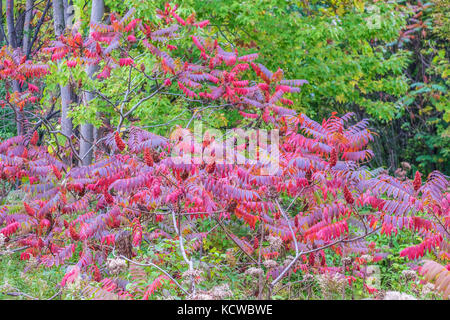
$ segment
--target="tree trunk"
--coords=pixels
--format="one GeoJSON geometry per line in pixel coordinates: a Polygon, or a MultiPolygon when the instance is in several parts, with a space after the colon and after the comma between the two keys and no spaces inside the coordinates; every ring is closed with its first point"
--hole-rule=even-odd
{"type": "MultiPolygon", "coordinates": [[[[81,134],[82,136],[80,140],[80,156],[82,159],[82,165],[87,165],[91,164],[93,156],[94,132],[94,128],[92,124],[88,123],[81,125],[81,134]]],[[[90,24],[100,22],[104,14],[104,0],[92,0],[92,6],[90,24]]],[[[89,66],[86,71],[88,75],[91,79],[98,68],[97,64],[93,66],[89,66]]],[[[90,104],[89,103],[95,96],[91,93],[86,93],[86,103],[90,104]]],[[[89,33],[93,32],[92,27],[89,33]]]]}
{"type": "Polygon", "coordinates": [[[8,32],[8,37],[9,45],[14,48],[17,48],[17,38],[15,30],[14,21],[14,0],[7,0],[6,7],[6,16],[8,32]]]}
{"type": "Polygon", "coordinates": [[[6,36],[4,31],[3,20],[3,1],[0,1],[0,46],[2,46],[4,41],[6,40],[5,36],[6,36]]]}
{"type": "Polygon", "coordinates": [[[23,43],[22,45],[24,55],[28,52],[28,48],[30,44],[30,40],[31,24],[33,10],[34,0],[27,0],[26,3],[26,8],[24,26],[23,43]]]}
{"type": "Polygon", "coordinates": [[[70,17],[69,12],[69,8],[71,4],[70,5],[69,0],[63,0],[64,13],[64,17],[66,29],[71,23],[71,21],[69,21],[70,17]]]}
{"type": "MultiPolygon", "coordinates": [[[[62,133],[70,139],[72,135],[72,121],[68,116],[68,112],[70,108],[71,98],[72,100],[71,92],[71,88],[69,83],[65,85],[60,85],[61,99],[61,129],[62,133]]],[[[66,27],[65,17],[64,0],[53,0],[53,7],[54,25],[56,39],[57,38],[62,35],[66,27]]]]}
{"type": "Polygon", "coordinates": [[[16,14],[15,28],[16,42],[17,47],[19,47],[22,45],[24,28],[25,16],[25,11],[21,11],[19,10],[16,14]]]}
{"type": "Polygon", "coordinates": [[[64,13],[64,9],[63,0],[53,0],[53,14],[54,22],[55,34],[58,38],[61,34],[63,34],[65,27],[64,13]]]}
{"type": "MultiPolygon", "coordinates": [[[[17,38],[16,32],[14,24],[14,0],[7,0],[6,5],[6,17],[8,32],[8,38],[9,44],[14,50],[18,47],[17,38]]],[[[16,127],[17,125],[17,135],[24,135],[24,116],[23,111],[17,110],[16,127]]],[[[19,82],[15,79],[12,83],[13,92],[20,92],[21,90],[19,82]]]]}

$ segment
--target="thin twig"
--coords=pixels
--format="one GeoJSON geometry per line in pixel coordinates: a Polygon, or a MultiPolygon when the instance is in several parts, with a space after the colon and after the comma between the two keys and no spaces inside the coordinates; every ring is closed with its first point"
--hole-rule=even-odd
{"type": "Polygon", "coordinates": [[[217,222],[222,229],[223,229],[226,234],[241,250],[248,257],[253,261],[253,263],[257,264],[258,262],[243,248],[241,246],[231,235],[226,228],[222,223],[217,217],[214,217],[217,222]]]}
{"type": "Polygon", "coordinates": [[[186,294],[188,294],[188,293],[172,276],[166,271],[155,264],[150,262],[146,263],[145,264],[134,261],[122,255],[117,256],[115,253],[115,249],[114,247],[112,253],[114,257],[123,259],[133,264],[146,267],[146,266],[153,267],[157,269],[163,273],[178,287],[186,294]]]}
{"type": "Polygon", "coordinates": [[[193,272],[194,268],[193,267],[193,262],[187,256],[184,246],[184,242],[183,237],[181,232],[181,228],[177,228],[177,220],[175,214],[175,213],[172,209],[172,218],[174,227],[179,239],[179,244],[181,253],[182,253],[183,258],[188,265],[190,273],[191,273],[191,290],[194,295],[195,293],[195,284],[193,272]]]}
{"type": "Polygon", "coordinates": [[[284,276],[297,261],[303,255],[319,251],[335,245],[341,243],[348,243],[356,241],[364,238],[376,232],[382,228],[380,227],[377,228],[368,233],[363,234],[365,235],[360,236],[350,239],[344,240],[346,239],[341,239],[323,246],[318,248],[313,249],[308,251],[303,251],[296,255],[295,257],[285,268],[278,276],[278,277],[271,282],[270,287],[273,288],[284,276]]]}

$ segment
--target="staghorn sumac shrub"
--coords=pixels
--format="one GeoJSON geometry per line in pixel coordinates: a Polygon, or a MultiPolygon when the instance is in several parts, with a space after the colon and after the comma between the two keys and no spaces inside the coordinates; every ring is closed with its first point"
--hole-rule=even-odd
{"type": "MultiPolygon", "coordinates": [[[[249,274],[264,274],[265,280],[257,295],[267,292],[269,298],[276,284],[296,273],[334,273],[342,276],[351,284],[355,277],[364,278],[363,266],[369,254],[372,261],[383,259],[384,252],[365,239],[372,234],[391,236],[404,227],[420,235],[423,241],[398,253],[414,261],[433,251],[440,260],[448,261],[450,216],[449,209],[448,178],[435,171],[423,182],[419,172],[414,180],[401,181],[364,165],[374,156],[369,144],[375,139],[366,119],[354,121],[355,114],[334,115],[320,123],[288,108],[291,103],[287,95],[298,92],[306,80],[285,80],[281,68],[273,72],[256,62],[257,54],[239,56],[237,51],[226,51],[216,42],[192,35],[192,44],[200,54],[196,64],[171,55],[173,48],[165,44],[182,27],[204,27],[207,23],[182,18],[168,4],[164,11],[158,11],[162,25],[160,29],[133,18],[131,11],[121,19],[111,18],[111,25],[94,25],[95,32],[86,40],[76,33],[60,38],[53,47],[43,48],[55,60],[66,59],[68,66],[103,62],[103,67],[97,78],[108,78],[113,68],[136,68],[131,57],[114,58],[122,40],[141,43],[156,57],[162,82],[155,92],[176,90],[189,99],[195,98],[207,104],[226,104],[236,109],[247,123],[279,131],[279,141],[259,146],[256,158],[249,157],[249,143],[232,143],[232,157],[241,161],[227,163],[218,160],[226,141],[206,135],[202,141],[196,140],[191,129],[180,129],[181,136],[164,137],[127,123],[125,113],[121,110],[118,128],[108,130],[93,164],[86,166],[70,166],[45,146],[37,143],[36,131],[0,142],[0,159],[1,179],[10,184],[21,182],[19,187],[25,195],[21,203],[5,203],[0,209],[0,231],[9,244],[26,247],[20,259],[27,260],[32,256],[47,267],[66,265],[70,259],[77,261],[61,280],[61,287],[81,276],[100,283],[103,297],[111,293],[123,298],[149,298],[164,285],[173,287],[177,294],[186,298],[196,298],[196,289],[202,278],[193,261],[203,241],[211,235],[207,232],[197,232],[195,227],[207,220],[215,222],[220,230],[243,254],[249,274]],[[138,248],[164,239],[176,240],[184,269],[182,274],[171,274],[164,258],[158,257],[140,264],[153,268],[159,275],[146,282],[146,270],[132,269],[132,278],[142,284],[127,290],[104,267],[123,266],[118,262],[110,263],[111,255],[139,264],[138,248]],[[326,256],[331,252],[342,257],[356,256],[353,273],[349,274],[347,264],[336,264],[326,256]],[[236,223],[248,232],[244,237],[236,235],[232,229],[236,223]],[[278,148],[277,168],[263,155],[271,155],[278,148]],[[214,157],[191,157],[206,150],[213,151],[214,157]],[[143,38],[130,37],[130,32],[141,28],[143,38]]],[[[376,291],[365,284],[366,289],[370,294],[376,291]]],[[[88,285],[84,290],[91,294],[94,290],[88,285]]]]}
{"type": "MultiPolygon", "coordinates": [[[[348,116],[341,118],[334,116],[321,126],[302,115],[296,117],[293,125],[282,138],[280,169],[274,176],[259,176],[255,167],[265,165],[216,165],[213,171],[200,164],[175,164],[170,157],[162,156],[158,163],[154,162],[149,166],[140,147],[160,140],[153,148],[163,151],[171,142],[136,128],[131,128],[127,144],[128,150],[135,150],[125,155],[118,152],[106,159],[90,166],[69,169],[48,154],[43,147],[29,146],[27,158],[22,158],[23,141],[16,138],[14,143],[2,142],[2,178],[11,181],[26,176],[33,178],[34,184],[23,183],[20,187],[27,195],[24,203],[6,205],[2,207],[0,219],[4,225],[0,231],[9,241],[28,248],[21,258],[26,260],[32,255],[48,267],[64,264],[72,255],[76,246],[82,250],[77,265],[79,269],[90,274],[90,266],[103,264],[125,228],[132,233],[132,246],[144,245],[141,239],[148,237],[154,241],[162,237],[176,239],[177,235],[173,233],[171,212],[182,222],[196,223],[206,219],[216,219],[223,224],[233,218],[250,229],[263,228],[264,232],[251,239],[228,234],[246,254],[256,260],[260,253],[264,259],[271,259],[282,250],[260,245],[264,237],[275,236],[281,238],[284,250],[293,253],[296,261],[292,263],[289,271],[319,272],[336,271],[325,258],[323,251],[332,250],[341,255],[374,253],[374,257],[383,257],[380,249],[371,250],[363,236],[377,231],[387,236],[402,228],[407,228],[423,236],[423,243],[403,250],[399,254],[415,260],[425,255],[426,250],[436,252],[443,260],[447,259],[449,217],[447,179],[437,172],[433,173],[421,187],[415,191],[413,181],[400,181],[360,166],[357,161],[344,160],[345,154],[361,152],[370,136],[369,131],[365,137],[353,127],[343,128],[348,116]],[[159,217],[157,224],[163,232],[147,233],[145,226],[152,217],[159,217]],[[296,212],[280,199],[282,197],[302,202],[301,212],[296,212]],[[339,150],[337,164],[330,167],[330,154],[333,149],[339,150]],[[67,171],[62,179],[58,179],[52,167],[67,171]],[[361,231],[354,231],[348,226],[356,226],[361,231]],[[271,191],[268,185],[277,189],[274,195],[271,191]],[[305,178],[310,171],[310,179],[305,178]],[[364,215],[357,213],[364,210],[364,215]]],[[[269,268],[267,276],[273,279],[289,275],[285,266],[269,268]]],[[[185,240],[202,239],[204,234],[189,233],[185,240]]],[[[196,247],[185,247],[187,254],[195,254],[196,247]]]]}

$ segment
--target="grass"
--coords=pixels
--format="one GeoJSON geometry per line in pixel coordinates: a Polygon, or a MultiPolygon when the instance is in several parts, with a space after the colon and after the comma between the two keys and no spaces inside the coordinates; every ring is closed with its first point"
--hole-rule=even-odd
{"type": "Polygon", "coordinates": [[[20,261],[20,253],[12,253],[14,254],[0,256],[0,300],[11,299],[30,299],[30,297],[41,299],[47,299],[56,294],[59,290],[58,285],[61,279],[64,275],[64,268],[47,268],[44,266],[36,266],[29,262],[20,261]],[[16,296],[12,294],[20,292],[30,296],[20,295],[16,296]],[[25,273],[24,270],[28,265],[28,269],[25,273]]]}

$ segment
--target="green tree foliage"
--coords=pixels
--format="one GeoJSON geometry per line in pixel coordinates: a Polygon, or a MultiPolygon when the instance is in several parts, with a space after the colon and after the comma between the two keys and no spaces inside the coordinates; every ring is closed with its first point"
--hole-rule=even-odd
{"type": "MultiPolygon", "coordinates": [[[[217,39],[229,50],[235,48],[244,53],[260,52],[259,61],[274,70],[280,66],[288,78],[308,79],[309,84],[304,86],[300,94],[290,97],[295,102],[292,107],[319,121],[333,111],[341,113],[352,110],[360,118],[371,117],[372,126],[380,136],[373,148],[378,152],[374,164],[394,170],[404,161],[427,172],[437,169],[450,174],[447,163],[450,159],[448,123],[450,119],[448,92],[449,61],[448,56],[448,2],[441,0],[424,3],[413,1],[409,4],[403,0],[389,1],[354,0],[300,1],[271,0],[251,1],[223,0],[187,0],[180,3],[179,12],[185,16],[195,14],[198,19],[208,19],[213,23],[203,31],[203,36],[217,39]]],[[[162,127],[154,126],[160,123],[182,124],[201,106],[195,103],[187,104],[176,99],[155,98],[147,101],[134,115],[141,125],[149,127],[161,134],[162,127]]],[[[106,12],[122,12],[131,7],[136,8],[136,16],[156,22],[155,9],[164,6],[164,0],[148,1],[130,0],[118,1],[106,0],[106,12]]],[[[99,126],[98,112],[111,118],[113,124],[117,115],[104,101],[86,108],[81,105],[72,112],[76,124],[88,120],[99,126]]],[[[113,78],[101,83],[93,83],[91,89],[124,92],[127,78],[125,74],[114,74],[113,78]]],[[[223,113],[212,113],[206,121],[213,127],[227,127],[236,122],[236,113],[224,108],[223,113]]],[[[75,0],[76,18],[81,18],[84,34],[88,33],[91,1],[75,0]]],[[[125,49],[150,71],[156,61],[138,45],[125,49]]],[[[52,76],[69,79],[69,71],[76,80],[88,83],[83,70],[68,70],[63,66],[62,72],[52,76]]],[[[179,43],[178,48],[190,55],[190,59],[198,58],[187,35],[179,43]]],[[[50,105],[57,89],[55,79],[49,79],[47,101],[50,105]]],[[[139,87],[143,95],[148,88],[139,87]]]]}
{"type": "Polygon", "coordinates": [[[242,4],[238,1],[223,1],[191,1],[190,3],[199,16],[214,20],[217,35],[240,47],[256,48],[260,51],[263,62],[270,67],[280,66],[290,76],[307,79],[311,85],[305,86],[297,101],[301,101],[296,107],[314,115],[321,117],[332,109],[342,111],[351,108],[365,110],[370,116],[384,120],[391,120],[398,114],[400,106],[395,102],[408,90],[406,79],[402,72],[407,65],[408,52],[404,50],[391,50],[392,44],[398,37],[399,31],[406,25],[406,16],[401,12],[393,13],[394,4],[379,3],[364,7],[364,2],[358,6],[348,5],[342,7],[329,1],[315,3],[308,6],[298,1],[247,1],[242,4]]]}
{"type": "Polygon", "coordinates": [[[369,116],[373,119],[372,124],[382,137],[374,147],[378,152],[375,164],[395,170],[402,161],[407,161],[427,172],[436,169],[449,173],[447,164],[450,159],[448,123],[450,119],[449,112],[448,87],[449,61],[448,56],[448,2],[439,0],[423,4],[419,1],[413,1],[411,5],[402,0],[388,2],[380,1],[335,0],[323,1],[283,1],[279,0],[251,1],[222,0],[218,1],[191,1],[183,1],[183,9],[189,12],[194,10],[200,18],[214,21],[211,32],[231,46],[250,51],[258,50],[261,54],[261,61],[269,67],[280,66],[289,77],[308,79],[309,85],[303,87],[302,92],[295,100],[294,108],[320,120],[331,111],[353,111],[361,117],[369,116]],[[413,37],[402,37],[402,32],[409,32],[413,37]]]}

